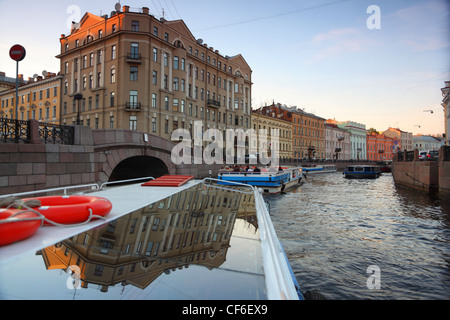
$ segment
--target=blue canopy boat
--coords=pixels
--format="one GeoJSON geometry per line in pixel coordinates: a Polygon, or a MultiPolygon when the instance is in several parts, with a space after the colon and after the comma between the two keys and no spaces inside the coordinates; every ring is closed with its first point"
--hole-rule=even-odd
{"type": "Polygon", "coordinates": [[[220,180],[219,184],[228,185],[232,185],[232,183],[241,183],[246,184],[260,188],[266,193],[276,193],[283,192],[301,183],[303,178],[302,169],[298,167],[286,168],[278,169],[274,168],[264,169],[260,171],[256,169],[252,171],[219,171],[218,178],[220,180]]]}

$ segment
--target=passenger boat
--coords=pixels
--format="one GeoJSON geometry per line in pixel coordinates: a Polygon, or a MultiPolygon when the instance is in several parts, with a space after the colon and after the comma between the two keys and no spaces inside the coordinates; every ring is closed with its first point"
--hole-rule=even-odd
{"type": "Polygon", "coordinates": [[[319,165],[311,164],[313,165],[308,165],[302,166],[302,171],[304,175],[308,174],[325,173],[332,173],[337,171],[336,165],[319,165]]]}
{"type": "Polygon", "coordinates": [[[358,179],[373,179],[377,178],[381,175],[381,171],[379,166],[369,165],[354,165],[352,166],[347,166],[343,173],[345,178],[358,179]]]}
{"type": "MultiPolygon", "coordinates": [[[[227,186],[218,184],[218,179],[193,180],[184,176],[179,179],[171,176],[161,179],[146,178],[145,183],[128,180],[128,185],[108,183],[101,185],[95,184],[11,195],[19,199],[32,197],[36,195],[59,193],[69,198],[74,194],[105,199],[112,203],[109,213],[83,224],[29,225],[30,231],[35,232],[16,242],[0,246],[0,299],[47,300],[75,299],[92,300],[102,299],[197,300],[220,300],[303,299],[302,294],[276,233],[260,190],[254,186],[236,183],[227,186]]],[[[35,214],[33,207],[21,204],[19,210],[35,214]]],[[[7,218],[0,216],[0,224],[7,218]]]]}
{"type": "Polygon", "coordinates": [[[265,168],[255,171],[219,171],[218,175],[219,183],[223,185],[231,185],[236,182],[261,188],[264,193],[278,193],[283,192],[301,183],[303,178],[302,169],[298,167],[290,168],[284,167],[286,168],[265,168]]]}

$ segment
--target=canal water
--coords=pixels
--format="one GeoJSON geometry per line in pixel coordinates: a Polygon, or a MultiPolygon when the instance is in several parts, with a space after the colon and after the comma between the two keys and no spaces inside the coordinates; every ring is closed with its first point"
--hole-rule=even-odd
{"type": "Polygon", "coordinates": [[[309,175],[303,185],[280,195],[266,195],[265,199],[268,203],[276,231],[283,245],[295,275],[304,294],[314,292],[327,299],[341,300],[384,299],[450,299],[450,202],[433,198],[427,195],[404,189],[396,186],[390,173],[386,173],[374,180],[357,180],[345,179],[341,172],[327,174],[309,175]]]}

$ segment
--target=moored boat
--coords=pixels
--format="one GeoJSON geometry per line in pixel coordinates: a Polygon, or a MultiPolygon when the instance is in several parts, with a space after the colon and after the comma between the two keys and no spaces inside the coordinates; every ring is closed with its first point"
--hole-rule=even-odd
{"type": "Polygon", "coordinates": [[[345,178],[356,179],[373,179],[377,178],[381,175],[381,171],[379,166],[371,165],[353,165],[351,166],[347,166],[343,173],[345,178]]]}
{"type": "Polygon", "coordinates": [[[256,166],[253,171],[227,171],[221,170],[218,174],[219,184],[226,185],[232,185],[232,183],[241,183],[246,184],[260,188],[266,193],[276,193],[283,192],[301,183],[303,178],[302,169],[298,167],[290,168],[274,168],[264,169],[260,170],[256,166]]]}
{"type": "Polygon", "coordinates": [[[336,165],[319,165],[311,164],[313,165],[308,165],[302,166],[302,170],[303,174],[307,174],[326,173],[332,173],[337,171],[336,165]]]}

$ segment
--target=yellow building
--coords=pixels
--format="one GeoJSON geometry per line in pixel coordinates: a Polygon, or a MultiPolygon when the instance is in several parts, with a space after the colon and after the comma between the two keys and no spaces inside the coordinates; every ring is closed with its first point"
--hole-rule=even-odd
{"type": "Polygon", "coordinates": [[[252,127],[258,136],[258,141],[252,141],[253,145],[252,147],[260,152],[260,148],[267,150],[269,156],[272,157],[272,152],[277,152],[279,160],[286,159],[290,159],[292,156],[292,126],[291,122],[285,120],[275,113],[269,113],[262,108],[252,111],[252,127]],[[267,146],[258,145],[260,138],[260,130],[267,130],[267,146]],[[273,136],[271,132],[276,132],[278,137],[273,136]],[[278,143],[275,142],[278,138],[278,143]]]}
{"type": "Polygon", "coordinates": [[[60,115],[60,88],[62,76],[58,75],[54,73],[44,72],[43,76],[39,76],[35,78],[30,78],[27,83],[18,87],[18,116],[16,116],[15,93],[15,87],[4,91],[0,92],[0,99],[1,103],[0,112],[0,117],[12,119],[26,120],[35,119],[42,122],[53,123],[59,123],[60,115]]]}
{"type": "Polygon", "coordinates": [[[62,124],[73,124],[78,123],[96,128],[105,128],[128,129],[155,134],[169,140],[173,131],[178,128],[184,128],[192,132],[195,121],[202,121],[204,131],[211,127],[223,131],[236,128],[250,128],[251,114],[251,83],[252,70],[240,54],[230,57],[225,55],[203,43],[203,39],[196,39],[182,20],[168,21],[164,19],[157,19],[149,13],[149,9],[145,7],[137,12],[131,12],[129,6],[123,6],[122,10],[102,17],[86,13],[78,24],[74,24],[70,35],[60,35],[61,53],[57,56],[60,60],[62,76],[62,124]]]}

